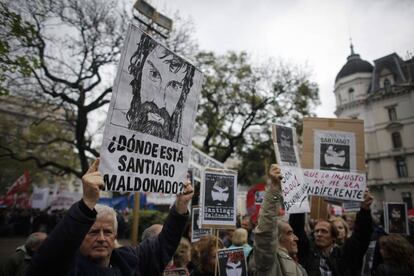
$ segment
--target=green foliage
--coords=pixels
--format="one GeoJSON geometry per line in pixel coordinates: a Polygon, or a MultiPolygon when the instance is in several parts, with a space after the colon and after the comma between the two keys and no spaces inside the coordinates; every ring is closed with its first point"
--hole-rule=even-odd
{"type": "Polygon", "coordinates": [[[36,37],[34,25],[22,19],[21,15],[18,14],[9,9],[4,3],[0,3],[0,81],[0,95],[4,95],[9,93],[6,81],[7,77],[6,73],[18,73],[25,77],[29,77],[33,69],[39,68],[39,63],[37,58],[24,51],[21,51],[18,46],[16,40],[19,40],[28,45],[35,43],[36,37]]]}

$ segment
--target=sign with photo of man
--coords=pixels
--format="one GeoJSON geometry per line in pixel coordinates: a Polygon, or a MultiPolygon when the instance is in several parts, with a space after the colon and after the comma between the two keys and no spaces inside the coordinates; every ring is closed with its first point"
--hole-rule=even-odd
{"type": "Polygon", "coordinates": [[[124,192],[136,191],[177,194],[181,192],[187,175],[188,162],[191,149],[192,132],[196,115],[202,80],[202,73],[183,58],[174,53],[135,26],[130,25],[128,30],[126,39],[113,88],[113,92],[105,128],[101,151],[100,170],[104,178],[105,190],[124,192]]]}
{"type": "Polygon", "coordinates": [[[236,206],[237,184],[237,175],[236,171],[212,169],[205,169],[201,194],[202,223],[203,227],[221,228],[226,227],[236,227],[236,206]]]}
{"type": "Polygon", "coordinates": [[[212,229],[210,228],[202,228],[200,214],[200,208],[196,207],[195,206],[192,210],[191,230],[191,242],[195,242],[199,240],[200,240],[200,238],[204,236],[211,235],[212,233],[212,229]]]}
{"type": "Polygon", "coordinates": [[[408,220],[407,211],[407,207],[406,203],[402,202],[384,202],[384,224],[385,232],[390,233],[409,234],[408,220]]]}
{"type": "Polygon", "coordinates": [[[277,163],[282,166],[289,166],[300,167],[299,157],[296,142],[297,140],[295,128],[275,124],[272,127],[272,131],[275,151],[277,163]]]}
{"type": "Polygon", "coordinates": [[[237,247],[239,248],[225,249],[218,250],[219,276],[247,276],[247,269],[246,262],[243,249],[242,247],[237,247]]]}

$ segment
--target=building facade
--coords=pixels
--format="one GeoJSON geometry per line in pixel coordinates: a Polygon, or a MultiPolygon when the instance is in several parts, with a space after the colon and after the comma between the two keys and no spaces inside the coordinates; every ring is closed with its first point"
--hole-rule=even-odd
{"type": "Polygon", "coordinates": [[[395,53],[374,60],[373,65],[369,62],[364,60],[356,53],[351,44],[351,53],[348,57],[346,63],[336,76],[334,92],[336,99],[336,109],[335,113],[338,118],[364,119],[365,137],[365,148],[368,186],[376,199],[375,207],[382,209],[382,201],[395,202],[406,202],[409,210],[413,208],[414,184],[414,58],[404,60],[395,53]]]}

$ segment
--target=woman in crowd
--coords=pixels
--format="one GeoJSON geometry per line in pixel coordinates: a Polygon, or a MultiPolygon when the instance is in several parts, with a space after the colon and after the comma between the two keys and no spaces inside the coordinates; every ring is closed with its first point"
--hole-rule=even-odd
{"type": "Polygon", "coordinates": [[[181,238],[180,243],[173,257],[172,263],[170,263],[167,267],[164,273],[165,274],[169,275],[165,272],[171,271],[175,271],[179,270],[185,272],[185,275],[190,275],[189,270],[188,272],[187,266],[191,260],[191,244],[187,238],[181,238]]]}
{"type": "Polygon", "coordinates": [[[345,244],[344,243],[348,236],[349,231],[349,227],[346,221],[340,217],[332,217],[328,220],[333,223],[338,233],[338,235],[336,243],[339,245],[345,244]]]}
{"type": "Polygon", "coordinates": [[[244,254],[246,259],[247,259],[251,252],[252,248],[248,243],[248,233],[246,229],[242,228],[239,228],[234,231],[232,239],[232,245],[228,248],[243,247],[244,254]]]}
{"type": "Polygon", "coordinates": [[[216,248],[220,249],[224,248],[223,242],[215,236],[210,235],[208,236],[203,236],[192,249],[196,251],[192,255],[194,259],[193,261],[196,266],[194,270],[192,271],[191,275],[196,276],[211,276],[215,275],[216,261],[216,256],[217,252],[216,248]]]}

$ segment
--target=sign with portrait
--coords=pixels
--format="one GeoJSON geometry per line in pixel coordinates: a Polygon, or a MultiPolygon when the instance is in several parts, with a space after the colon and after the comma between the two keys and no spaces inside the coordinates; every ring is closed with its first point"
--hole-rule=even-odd
{"type": "Polygon", "coordinates": [[[219,274],[221,276],[247,276],[247,267],[243,249],[242,247],[237,247],[239,248],[225,249],[218,250],[218,254],[219,274]]]}
{"type": "Polygon", "coordinates": [[[300,167],[299,154],[298,156],[297,141],[296,132],[294,128],[275,124],[272,127],[272,131],[274,146],[276,157],[277,163],[282,166],[287,166],[300,167]]]}
{"type": "Polygon", "coordinates": [[[236,206],[237,184],[237,172],[229,170],[205,169],[204,173],[202,189],[201,190],[201,206],[202,223],[203,227],[222,228],[226,228],[228,227],[232,228],[236,226],[236,206]]]}
{"type": "Polygon", "coordinates": [[[282,183],[281,183],[283,199],[283,203],[286,213],[302,213],[310,211],[307,192],[307,184],[303,177],[303,173],[301,167],[298,152],[296,132],[294,128],[274,124],[272,127],[273,140],[277,162],[280,166],[282,178],[282,183]]]}
{"type": "Polygon", "coordinates": [[[407,207],[406,203],[402,202],[384,202],[384,224],[385,232],[390,233],[409,234],[408,218],[407,211],[407,207]]]}
{"type": "Polygon", "coordinates": [[[315,169],[339,171],[356,171],[356,157],[355,134],[351,132],[334,131],[318,130],[314,130],[314,159],[315,169]]]}
{"type": "MultiPolygon", "coordinates": [[[[347,172],[363,174],[365,172],[364,121],[356,119],[345,119],[323,118],[308,117],[303,119],[303,133],[302,138],[303,142],[302,167],[305,169],[318,169],[326,171],[347,172]]],[[[325,193],[324,198],[317,196],[311,196],[311,218],[316,219],[328,219],[327,203],[323,200],[328,197],[330,202],[335,198],[329,198],[330,191],[326,188],[325,192],[320,190],[314,193],[325,193]]],[[[349,196],[340,197],[336,197],[336,204],[340,204],[338,200],[343,201],[349,196]]]]}
{"type": "Polygon", "coordinates": [[[209,235],[212,235],[212,229],[210,228],[202,228],[200,216],[200,208],[196,207],[194,207],[193,209],[192,207],[191,227],[191,242],[195,242],[199,240],[200,240],[201,237],[209,235]]]}
{"type": "Polygon", "coordinates": [[[134,25],[130,25],[127,34],[114,85],[105,128],[101,150],[101,160],[99,169],[104,178],[105,190],[123,192],[137,191],[176,194],[181,192],[187,175],[187,171],[191,148],[192,132],[196,115],[202,80],[202,73],[183,58],[175,54],[134,25]]]}

